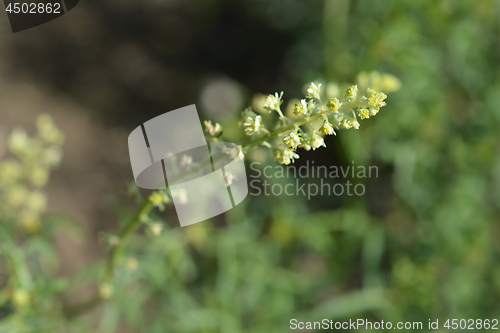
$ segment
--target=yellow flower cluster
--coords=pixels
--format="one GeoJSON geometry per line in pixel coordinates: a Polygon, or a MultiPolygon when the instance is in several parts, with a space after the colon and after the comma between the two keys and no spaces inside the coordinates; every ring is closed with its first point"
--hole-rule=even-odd
{"type": "Polygon", "coordinates": [[[305,99],[303,99],[299,102],[301,103],[297,103],[294,108],[294,114],[298,116],[303,116],[307,114],[308,112],[308,108],[307,103],[305,99]]]}
{"type": "MultiPolygon", "coordinates": [[[[357,85],[350,86],[344,92],[342,101],[335,97],[329,99],[324,108],[322,100],[321,84],[311,83],[306,92],[306,98],[295,104],[293,111],[294,115],[299,117],[298,124],[294,130],[283,131],[282,140],[283,144],[278,143],[274,145],[267,143],[274,151],[275,158],[282,164],[289,164],[299,157],[295,149],[302,148],[306,150],[317,149],[321,147],[326,147],[323,136],[326,135],[336,135],[335,129],[359,129],[360,125],[358,117],[363,120],[368,118],[377,114],[381,107],[385,106],[386,94],[368,88],[362,95],[357,85]],[[305,127],[310,132],[306,132],[300,126],[310,124],[318,118],[323,118],[323,125],[317,131],[315,126],[305,127]]],[[[284,123],[287,123],[286,118],[284,123]]]]}
{"type": "Polygon", "coordinates": [[[285,149],[277,151],[276,154],[276,159],[282,164],[288,165],[288,164],[292,163],[296,159],[300,157],[295,153],[296,152],[292,149],[286,148],[285,149]]]}
{"type": "Polygon", "coordinates": [[[305,90],[305,98],[295,101],[293,106],[285,108],[287,117],[281,111],[283,92],[268,95],[263,102],[259,96],[259,102],[262,106],[255,110],[277,111],[280,122],[272,124],[274,131],[267,130],[265,123],[271,122],[248,107],[243,113],[240,124],[246,135],[252,136],[252,141],[241,145],[245,151],[248,146],[262,145],[272,149],[274,158],[282,164],[289,164],[294,162],[299,156],[296,152],[298,148],[313,150],[326,146],[324,139],[324,135],[336,135],[336,129],[360,129],[359,119],[363,120],[375,115],[379,112],[380,108],[386,105],[385,100],[388,96],[383,92],[375,89],[374,87],[380,87],[387,88],[386,92],[398,90],[400,83],[396,78],[390,75],[381,75],[377,73],[362,74],[358,78],[358,84],[347,87],[341,96],[340,91],[340,86],[332,82],[326,83],[326,103],[323,103],[325,93],[322,88],[322,84],[312,82],[305,90]],[[315,121],[323,119],[323,124],[318,128],[315,121]],[[367,85],[373,83],[372,89],[367,85]]]}
{"type": "Polygon", "coordinates": [[[165,211],[165,204],[166,204],[171,200],[165,191],[153,191],[149,197],[149,200],[154,207],[158,207],[161,211],[165,211]]]}
{"type": "Polygon", "coordinates": [[[282,103],[283,92],[280,93],[282,94],[275,93],[275,95],[268,95],[264,103],[264,109],[268,110],[270,112],[279,110],[282,103]]]}
{"type": "Polygon", "coordinates": [[[38,230],[41,224],[41,214],[45,211],[47,204],[47,198],[42,188],[47,184],[51,170],[59,165],[62,155],[61,147],[64,142],[64,137],[61,131],[57,128],[49,115],[43,114],[36,118],[37,134],[32,138],[22,129],[14,129],[8,139],[8,148],[10,155],[0,161],[0,214],[4,222],[10,222],[13,226],[21,228],[28,232],[34,232],[38,230]]]}
{"type": "Polygon", "coordinates": [[[207,132],[209,136],[216,137],[220,136],[222,133],[222,126],[216,122],[214,126],[211,121],[205,121],[204,123],[205,127],[205,131],[207,132]]]}

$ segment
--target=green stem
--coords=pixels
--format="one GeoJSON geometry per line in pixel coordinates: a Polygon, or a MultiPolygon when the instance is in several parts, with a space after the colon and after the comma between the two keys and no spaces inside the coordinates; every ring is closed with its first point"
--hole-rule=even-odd
{"type": "Polygon", "coordinates": [[[143,219],[148,215],[153,207],[152,203],[146,198],[142,203],[139,209],[132,219],[129,222],[121,233],[119,242],[112,250],[107,259],[106,266],[105,281],[110,282],[113,278],[113,277],[116,266],[117,261],[122,251],[125,242],[131,234],[133,234],[140,224],[143,219]]]}

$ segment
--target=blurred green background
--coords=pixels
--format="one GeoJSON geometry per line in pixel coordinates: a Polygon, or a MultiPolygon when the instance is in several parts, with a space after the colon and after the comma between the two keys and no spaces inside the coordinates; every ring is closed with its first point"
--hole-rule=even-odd
{"type": "MultiPolygon", "coordinates": [[[[500,69],[500,1],[301,0],[111,0],[106,2],[86,0],[66,15],[50,23],[12,35],[5,17],[2,26],[0,73],[0,157],[8,159],[7,134],[17,124],[32,130],[36,113],[50,113],[67,138],[61,167],[52,174],[47,190],[48,210],[37,232],[12,226],[12,216],[4,212],[16,209],[5,204],[0,218],[2,238],[0,332],[290,332],[290,318],[303,321],[365,319],[373,321],[417,321],[440,320],[440,332],[446,319],[499,319],[500,286],[499,245],[500,229],[500,69]],[[143,229],[132,238],[117,274],[114,297],[82,316],[68,320],[61,314],[63,306],[87,299],[95,290],[106,249],[103,232],[113,234],[134,209],[134,201],[125,194],[125,183],[131,179],[126,137],[138,124],[169,110],[196,103],[203,119],[212,119],[227,127],[226,139],[240,141],[234,129],[242,108],[252,103],[253,94],[285,91],[285,101],[303,96],[303,86],[311,81],[353,83],[359,71],[389,73],[401,79],[401,90],[390,95],[378,116],[363,122],[360,130],[342,131],[326,140],[328,148],[301,154],[296,167],[313,160],[319,165],[370,165],[379,167],[379,177],[366,180],[367,195],[356,197],[253,196],[221,217],[181,229],[171,208],[154,216],[166,226],[158,238],[143,229]],[[7,269],[9,253],[24,260],[35,282],[29,296],[15,292],[7,269]]],[[[264,158],[266,166],[277,163],[264,158]]]]}

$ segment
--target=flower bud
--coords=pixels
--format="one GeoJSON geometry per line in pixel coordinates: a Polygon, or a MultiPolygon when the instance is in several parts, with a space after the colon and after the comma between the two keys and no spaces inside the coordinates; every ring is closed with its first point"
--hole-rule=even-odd
{"type": "Polygon", "coordinates": [[[327,135],[329,135],[336,134],[332,125],[327,121],[325,121],[323,125],[320,129],[319,131],[327,135]]]}
{"type": "Polygon", "coordinates": [[[298,135],[294,132],[291,132],[289,135],[284,138],[284,141],[287,146],[291,148],[296,148],[300,143],[300,139],[298,135]]]}
{"type": "Polygon", "coordinates": [[[316,83],[311,83],[311,84],[307,90],[306,98],[314,98],[319,99],[320,97],[320,91],[321,85],[320,83],[317,87],[315,84],[316,83]]]}
{"type": "Polygon", "coordinates": [[[352,101],[356,99],[357,95],[358,89],[357,85],[353,85],[346,90],[345,95],[345,96],[348,101],[352,101]]]}
{"type": "Polygon", "coordinates": [[[330,110],[331,111],[335,113],[338,113],[339,109],[341,105],[340,101],[336,98],[333,98],[328,101],[327,106],[330,110]]]}
{"type": "Polygon", "coordinates": [[[302,99],[300,102],[300,103],[295,104],[294,113],[295,115],[300,116],[306,115],[308,111],[308,108],[306,100],[302,99]]]}

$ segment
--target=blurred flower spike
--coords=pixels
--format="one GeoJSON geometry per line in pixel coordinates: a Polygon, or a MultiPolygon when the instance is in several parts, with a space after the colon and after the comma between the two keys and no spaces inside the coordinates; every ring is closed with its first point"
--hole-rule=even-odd
{"type": "Polygon", "coordinates": [[[46,114],[42,114],[37,117],[36,122],[37,134],[31,138],[24,129],[17,128],[12,131],[8,138],[7,145],[10,156],[0,160],[0,214],[5,222],[14,223],[26,232],[36,232],[41,226],[42,220],[41,216],[47,207],[47,199],[43,188],[48,182],[51,170],[58,166],[62,157],[62,146],[64,142],[64,136],[54,123],[52,117],[46,114]]]}

